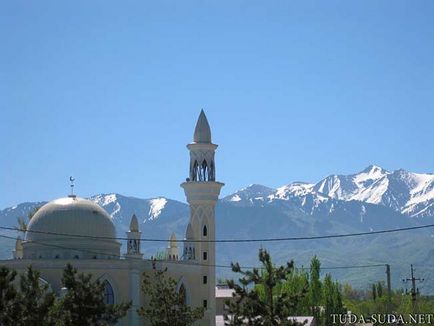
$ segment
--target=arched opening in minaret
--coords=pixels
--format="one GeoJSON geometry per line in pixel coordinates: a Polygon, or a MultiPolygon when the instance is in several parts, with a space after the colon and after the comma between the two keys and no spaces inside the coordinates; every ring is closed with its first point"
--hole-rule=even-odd
{"type": "Polygon", "coordinates": [[[215,181],[215,168],[214,163],[212,160],[210,165],[209,172],[209,178],[208,176],[209,181],[215,181]]]}
{"type": "Polygon", "coordinates": [[[106,280],[105,280],[103,284],[104,286],[104,300],[105,304],[108,304],[113,305],[114,303],[114,292],[112,287],[110,283],[106,280]]]}
{"type": "Polygon", "coordinates": [[[203,160],[201,168],[202,172],[201,170],[202,177],[200,181],[209,181],[207,180],[208,178],[208,166],[206,160],[203,160]]]}
{"type": "Polygon", "coordinates": [[[205,224],[203,227],[203,236],[206,237],[207,235],[207,227],[205,224]]]}
{"type": "Polygon", "coordinates": [[[198,164],[197,160],[195,160],[192,167],[191,176],[192,181],[198,181],[198,172],[199,174],[198,164]]]}

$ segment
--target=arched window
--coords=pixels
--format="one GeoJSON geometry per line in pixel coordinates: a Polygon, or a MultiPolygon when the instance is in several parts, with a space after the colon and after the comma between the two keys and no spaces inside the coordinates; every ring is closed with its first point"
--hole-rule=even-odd
{"type": "Polygon", "coordinates": [[[105,280],[103,284],[104,284],[104,303],[107,304],[113,305],[114,303],[114,294],[113,289],[110,283],[106,280],[105,280]]]}
{"type": "Polygon", "coordinates": [[[206,237],[207,235],[207,227],[205,224],[203,227],[203,236],[206,237]]]}
{"type": "Polygon", "coordinates": [[[181,303],[186,304],[186,290],[184,286],[184,284],[181,284],[180,288],[179,289],[179,296],[181,303]]]}
{"type": "Polygon", "coordinates": [[[208,168],[206,160],[203,160],[202,165],[201,174],[202,176],[199,181],[209,181],[207,180],[208,174],[208,168]]]}
{"type": "Polygon", "coordinates": [[[209,180],[211,181],[215,181],[215,168],[214,163],[215,162],[211,161],[209,172],[209,180]]]}
{"type": "Polygon", "coordinates": [[[198,181],[198,163],[196,159],[193,164],[193,167],[191,177],[192,181],[198,181]]]}

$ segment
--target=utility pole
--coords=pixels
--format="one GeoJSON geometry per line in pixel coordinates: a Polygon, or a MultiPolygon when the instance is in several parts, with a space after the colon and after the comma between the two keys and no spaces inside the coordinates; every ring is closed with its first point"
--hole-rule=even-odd
{"type": "Polygon", "coordinates": [[[415,278],[414,275],[414,269],[412,264],[411,266],[411,278],[403,279],[403,282],[407,282],[411,281],[412,286],[411,291],[412,301],[413,309],[413,313],[415,313],[416,307],[416,303],[417,295],[419,294],[419,290],[416,286],[416,282],[423,282],[424,280],[425,279],[415,278]]]}
{"type": "Polygon", "coordinates": [[[386,268],[387,282],[387,289],[388,293],[387,304],[387,312],[390,313],[391,313],[391,278],[390,265],[388,264],[386,264],[386,268]]]}

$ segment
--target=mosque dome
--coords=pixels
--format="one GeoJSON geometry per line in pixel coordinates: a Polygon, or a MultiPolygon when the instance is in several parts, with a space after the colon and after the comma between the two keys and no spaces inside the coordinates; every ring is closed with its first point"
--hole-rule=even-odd
{"type": "Polygon", "coordinates": [[[116,239],[116,231],[110,217],[106,211],[95,203],[89,200],[73,196],[57,199],[46,204],[39,209],[30,220],[23,244],[24,258],[60,259],[79,258],[99,258],[114,259],[119,258],[120,252],[120,244],[116,239]]]}

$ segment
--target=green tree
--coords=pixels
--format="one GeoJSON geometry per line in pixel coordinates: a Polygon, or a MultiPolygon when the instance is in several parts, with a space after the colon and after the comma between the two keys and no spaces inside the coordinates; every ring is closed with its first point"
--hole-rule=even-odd
{"type": "Polygon", "coordinates": [[[152,277],[144,273],[143,275],[142,290],[149,298],[149,304],[145,307],[141,307],[138,311],[139,315],[144,316],[154,326],[185,326],[190,325],[203,317],[204,311],[203,307],[198,307],[194,308],[187,305],[185,289],[181,289],[177,292],[177,283],[173,278],[166,276],[167,269],[153,271],[152,277]]]}
{"type": "Polygon", "coordinates": [[[0,325],[6,325],[4,326],[14,325],[15,321],[19,319],[21,315],[21,311],[18,298],[20,297],[14,285],[17,273],[7,267],[1,266],[0,269],[0,325]]]}
{"type": "Polygon", "coordinates": [[[373,301],[375,301],[377,296],[377,292],[376,285],[374,284],[372,284],[372,297],[373,301]]]}
{"type": "Polygon", "coordinates": [[[330,274],[327,274],[324,279],[322,286],[323,290],[324,315],[322,319],[325,326],[333,324],[332,314],[344,313],[345,310],[342,301],[342,296],[340,291],[338,282],[333,282],[330,274]]]}
{"type": "Polygon", "coordinates": [[[376,288],[378,298],[382,298],[383,296],[383,284],[382,282],[378,282],[376,288]]]}
{"type": "Polygon", "coordinates": [[[97,280],[93,282],[91,274],[78,273],[69,263],[63,272],[62,283],[66,289],[66,293],[59,301],[55,307],[53,313],[56,317],[58,321],[57,325],[66,326],[104,326],[115,325],[119,319],[125,316],[128,310],[131,306],[131,302],[112,305],[104,303],[104,285],[97,280]]]}
{"type": "Polygon", "coordinates": [[[262,265],[262,273],[256,267],[252,270],[243,271],[238,263],[232,264],[232,268],[233,272],[239,273],[243,276],[239,279],[239,285],[232,280],[227,281],[228,286],[235,291],[234,300],[227,302],[228,308],[228,315],[225,315],[226,323],[230,325],[280,325],[284,326],[291,325],[300,325],[294,321],[288,319],[288,317],[293,316],[299,301],[305,294],[305,289],[292,293],[288,291],[283,291],[283,286],[288,280],[294,271],[293,262],[288,262],[285,266],[275,267],[272,263],[270,255],[265,249],[259,249],[259,260],[262,265]]]}
{"type": "MultiPolygon", "coordinates": [[[[289,275],[287,279],[282,286],[281,290],[287,292],[288,294],[304,292],[308,292],[309,286],[309,275],[306,271],[294,269],[294,272],[289,275]]],[[[306,316],[311,315],[310,300],[308,295],[304,295],[298,301],[295,310],[294,315],[301,316],[306,316]]]]}
{"type": "Polygon", "coordinates": [[[320,305],[322,297],[321,298],[322,291],[321,287],[320,272],[321,264],[318,258],[315,256],[311,259],[310,271],[309,294],[311,309],[313,315],[316,320],[319,320],[320,316],[320,305]]]}
{"type": "Polygon", "coordinates": [[[43,283],[40,278],[40,273],[29,266],[26,273],[20,276],[19,291],[19,304],[21,317],[15,321],[15,326],[46,326],[55,324],[50,312],[55,302],[55,297],[53,293],[49,291],[48,284],[43,283]]]}

